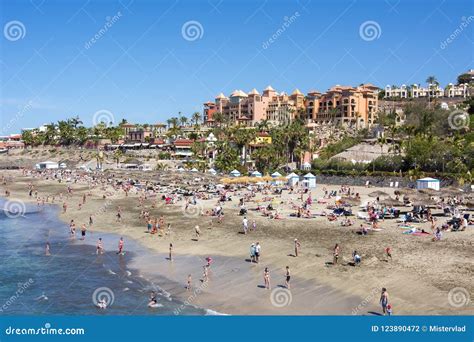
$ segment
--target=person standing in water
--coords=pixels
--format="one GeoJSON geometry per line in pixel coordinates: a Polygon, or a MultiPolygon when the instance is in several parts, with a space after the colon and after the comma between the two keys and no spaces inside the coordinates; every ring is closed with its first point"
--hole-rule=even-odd
{"type": "Polygon", "coordinates": [[[290,281],[291,277],[290,270],[289,266],[286,266],[285,280],[285,284],[287,289],[290,289],[290,281]]]}
{"type": "Polygon", "coordinates": [[[50,243],[48,242],[46,243],[45,254],[46,256],[50,256],[51,255],[50,248],[50,243]]]}
{"type": "Polygon", "coordinates": [[[192,278],[191,274],[188,274],[187,280],[187,284],[186,288],[188,291],[191,290],[192,282],[192,278]]]}
{"type": "Polygon", "coordinates": [[[123,253],[124,241],[122,236],[119,241],[118,247],[118,251],[117,254],[123,254],[124,252],[123,253]]]}
{"type": "Polygon", "coordinates": [[[84,224],[82,224],[81,229],[81,240],[84,240],[86,235],[86,225],[84,224]]]}
{"type": "Polygon", "coordinates": [[[103,249],[103,245],[102,238],[99,238],[97,245],[97,254],[103,254],[104,250],[103,249]]]}
{"type": "Polygon", "coordinates": [[[269,272],[268,267],[265,267],[264,272],[264,281],[265,287],[266,289],[270,289],[271,285],[270,287],[270,276],[269,272]]]}
{"type": "Polygon", "coordinates": [[[173,245],[174,244],[170,243],[169,248],[169,260],[172,261],[172,257],[173,245]]]}

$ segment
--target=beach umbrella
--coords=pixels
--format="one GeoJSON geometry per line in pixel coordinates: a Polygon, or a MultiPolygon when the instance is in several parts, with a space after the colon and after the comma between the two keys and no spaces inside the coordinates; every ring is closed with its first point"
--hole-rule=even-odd
{"type": "Polygon", "coordinates": [[[413,205],[418,206],[432,206],[437,205],[437,202],[433,200],[428,198],[429,199],[417,200],[415,202],[414,200],[413,205]]]}
{"type": "Polygon", "coordinates": [[[438,191],[430,188],[427,188],[423,189],[417,190],[421,193],[429,195],[438,195],[441,193],[438,191]]]}
{"type": "Polygon", "coordinates": [[[391,197],[389,197],[379,202],[381,205],[388,206],[402,206],[403,204],[402,202],[398,201],[395,199],[391,197]]]}
{"type": "Polygon", "coordinates": [[[395,191],[395,194],[404,195],[411,195],[417,193],[417,191],[416,189],[408,188],[403,188],[405,189],[400,189],[395,191]]]}
{"type": "Polygon", "coordinates": [[[374,191],[368,194],[369,197],[383,197],[388,196],[388,194],[382,191],[378,190],[376,191],[374,191]]]}
{"type": "Polygon", "coordinates": [[[463,189],[457,188],[453,186],[449,186],[451,187],[443,188],[440,190],[443,194],[447,194],[453,196],[461,195],[465,195],[465,193],[463,189]]]}
{"type": "Polygon", "coordinates": [[[353,197],[343,197],[339,199],[341,200],[340,201],[350,205],[354,205],[355,206],[360,204],[361,202],[361,200],[357,198],[353,197]]]}

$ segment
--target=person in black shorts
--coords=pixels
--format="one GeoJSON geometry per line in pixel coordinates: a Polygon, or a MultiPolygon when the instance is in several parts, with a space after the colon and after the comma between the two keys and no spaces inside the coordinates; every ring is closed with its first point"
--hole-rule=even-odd
{"type": "Polygon", "coordinates": [[[290,280],[291,278],[289,266],[286,266],[285,283],[287,289],[290,289],[290,280]]]}

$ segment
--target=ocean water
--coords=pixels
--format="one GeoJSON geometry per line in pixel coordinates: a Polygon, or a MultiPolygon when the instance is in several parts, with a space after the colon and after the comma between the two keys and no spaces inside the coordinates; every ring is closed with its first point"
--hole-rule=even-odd
{"type": "MultiPolygon", "coordinates": [[[[119,237],[113,234],[88,233],[84,241],[80,240],[80,230],[74,240],[70,237],[68,225],[58,219],[58,207],[46,206],[39,211],[36,205],[26,205],[26,210],[23,215],[13,218],[9,217],[0,209],[0,315],[173,315],[177,312],[181,315],[201,315],[210,314],[207,310],[184,304],[162,290],[157,282],[147,281],[136,269],[128,268],[136,253],[151,253],[132,241],[126,241],[126,255],[117,255],[116,250],[119,237]],[[151,291],[156,291],[159,307],[151,308],[147,306],[151,291]],[[95,246],[99,237],[103,238],[106,252],[102,255],[97,255],[95,246]],[[99,297],[110,303],[106,309],[98,309],[95,303],[99,297]],[[47,257],[45,251],[47,241],[51,247],[51,255],[47,257]]],[[[4,208],[5,199],[0,199],[0,208],[4,208]]]]}

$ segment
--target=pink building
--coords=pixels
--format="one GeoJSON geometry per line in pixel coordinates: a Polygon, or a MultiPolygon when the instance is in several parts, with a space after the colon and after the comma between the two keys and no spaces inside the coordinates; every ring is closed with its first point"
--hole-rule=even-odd
{"type": "MultiPolygon", "coordinates": [[[[276,124],[293,120],[296,116],[299,110],[304,110],[305,97],[299,90],[295,90],[290,96],[283,92],[279,94],[271,86],[267,86],[261,95],[256,89],[251,90],[248,94],[241,90],[236,90],[227,97],[222,93],[217,96],[215,100],[215,107],[208,103],[205,104],[204,113],[204,118],[209,117],[208,112],[212,108],[213,114],[217,112],[222,113],[223,117],[232,123],[247,126],[253,126],[260,121],[267,120],[271,123],[276,124]]],[[[212,118],[205,120],[205,123],[210,126],[216,125],[212,118]]]]}

